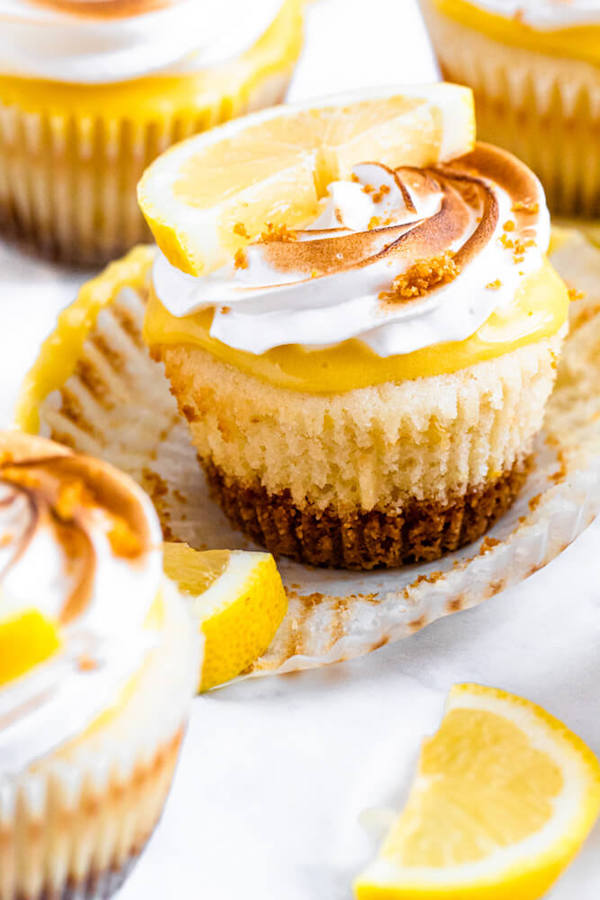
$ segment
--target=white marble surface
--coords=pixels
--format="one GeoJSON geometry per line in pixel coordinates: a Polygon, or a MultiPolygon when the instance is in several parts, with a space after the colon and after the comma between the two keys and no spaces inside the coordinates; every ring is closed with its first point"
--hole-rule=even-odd
{"type": "MultiPolygon", "coordinates": [[[[594,525],[545,570],[477,608],[437,622],[415,636],[361,660],[312,673],[237,683],[196,700],[176,783],[164,817],[144,857],[120,895],[120,900],[161,900],[168,895],[183,900],[238,900],[351,900],[350,881],[375,847],[358,820],[362,809],[399,804],[414,767],[420,740],[437,727],[447,690],[453,682],[470,680],[501,687],[534,699],[563,720],[600,753],[600,650],[600,525],[594,525]]],[[[311,7],[306,51],[292,90],[299,98],[373,83],[432,80],[433,63],[411,0],[322,0],[311,7]]],[[[23,256],[0,243],[0,424],[8,423],[18,385],[60,308],[70,301],[83,275],[68,273],[23,256]]],[[[597,900],[600,893],[600,825],[574,864],[551,891],[552,900],[597,900]]]]}

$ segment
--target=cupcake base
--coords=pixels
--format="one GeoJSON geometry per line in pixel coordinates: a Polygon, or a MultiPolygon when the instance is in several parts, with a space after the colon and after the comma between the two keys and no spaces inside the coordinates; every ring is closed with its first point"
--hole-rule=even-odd
{"type": "Polygon", "coordinates": [[[480,538],[512,504],[525,482],[531,461],[530,457],[519,461],[494,480],[473,488],[445,503],[413,499],[394,512],[375,509],[368,511],[357,510],[342,516],[332,508],[322,510],[310,505],[300,507],[294,503],[289,492],[271,494],[261,485],[250,486],[228,476],[211,461],[202,461],[211,492],[233,525],[246,533],[277,556],[283,555],[310,565],[362,570],[396,567],[408,563],[434,560],[480,538]]]}

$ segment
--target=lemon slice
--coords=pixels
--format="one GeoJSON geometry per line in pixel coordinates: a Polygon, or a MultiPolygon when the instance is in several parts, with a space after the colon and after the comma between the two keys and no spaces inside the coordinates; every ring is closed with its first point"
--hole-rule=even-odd
{"type": "Polygon", "coordinates": [[[268,222],[293,228],[311,222],[319,213],[319,203],[332,179],[349,178],[353,164],[371,159],[392,166],[406,165],[423,166],[454,158],[471,150],[476,136],[472,94],[468,88],[441,83],[430,85],[332,97],[312,105],[306,104],[272,108],[234,121],[194,137],[170,149],[149,167],[138,185],[139,204],[160,248],[174,265],[187,273],[198,274],[216,269],[265,228],[268,222]]]}
{"type": "Polygon", "coordinates": [[[56,653],[61,646],[56,626],[38,611],[30,610],[0,622],[0,686],[24,674],[56,653]]]}
{"type": "Polygon", "coordinates": [[[164,547],[164,570],[190,602],[192,614],[204,637],[204,655],[198,690],[204,691],[230,680],[240,674],[267,650],[287,610],[287,598],[273,557],[269,553],[222,550],[199,552],[182,543],[166,543],[164,547]]]}
{"type": "Polygon", "coordinates": [[[365,870],[354,885],[357,900],[499,900],[533,900],[542,896],[577,852],[600,811],[600,764],[590,749],[557,720],[532,703],[496,689],[466,684],[453,687],[439,732],[423,744],[418,773],[405,808],[387,836],[378,858],[365,870]]]}

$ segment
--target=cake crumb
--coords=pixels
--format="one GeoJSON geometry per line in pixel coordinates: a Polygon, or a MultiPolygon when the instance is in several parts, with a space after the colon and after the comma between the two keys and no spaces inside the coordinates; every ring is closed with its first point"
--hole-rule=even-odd
{"type": "Polygon", "coordinates": [[[434,258],[418,260],[405,272],[397,276],[392,282],[390,290],[380,292],[379,299],[383,301],[394,303],[401,302],[423,296],[430,290],[454,279],[459,274],[459,268],[454,259],[454,254],[448,251],[443,254],[434,258]]]}
{"type": "Polygon", "coordinates": [[[506,232],[510,232],[514,231],[515,227],[515,222],[511,220],[507,220],[504,224],[502,229],[506,232]]]}
{"type": "Polygon", "coordinates": [[[486,288],[492,290],[497,290],[501,287],[502,283],[499,278],[494,280],[486,285],[486,288]]]}
{"type": "Polygon", "coordinates": [[[585,293],[571,286],[568,290],[568,295],[569,301],[574,302],[572,301],[580,300],[585,298],[585,293]]]}
{"type": "Polygon", "coordinates": [[[221,307],[220,312],[222,315],[226,315],[230,313],[231,311],[231,307],[229,306],[225,306],[221,307]]]}

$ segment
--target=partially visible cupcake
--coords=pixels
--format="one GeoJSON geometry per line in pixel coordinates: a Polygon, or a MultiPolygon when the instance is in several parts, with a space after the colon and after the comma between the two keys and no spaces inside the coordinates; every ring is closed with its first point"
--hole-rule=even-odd
{"type": "Polygon", "coordinates": [[[131,480],[103,462],[74,454],[56,443],[7,431],[0,434],[0,893],[1,900],[55,900],[108,898],[119,888],[159,820],[172,779],[198,672],[196,637],[180,596],[162,577],[161,535],[151,502],[131,480]]]}
{"type": "Polygon", "coordinates": [[[597,136],[600,125],[600,3],[595,0],[421,0],[421,5],[444,77],[470,86],[475,94],[479,135],[512,151],[527,163],[542,180],[551,209],[557,213],[593,217],[600,215],[600,159],[597,136]]]}
{"type": "Polygon", "coordinates": [[[240,0],[83,0],[0,0],[0,231],[24,240],[42,253],[60,260],[83,265],[101,264],[149,236],[136,204],[135,186],[145,167],[170,144],[248,111],[282,100],[302,46],[302,0],[259,0],[250,8],[240,0]]]}
{"type": "MultiPolygon", "coordinates": [[[[421,148],[423,165],[402,166],[398,161],[409,151],[415,160],[419,132],[409,140],[407,126],[385,124],[377,141],[378,100],[362,104],[360,114],[371,120],[367,137],[342,152],[325,146],[316,157],[323,193],[320,216],[298,229],[272,224],[217,270],[193,276],[159,253],[154,269],[154,291],[146,315],[145,336],[155,356],[161,359],[214,493],[231,521],[273,552],[313,564],[362,569],[434,559],[481,536],[512,503],[524,481],[566,330],[567,290],[545,258],[549,240],[549,219],[542,188],[533,173],[508,152],[480,143],[468,154],[431,164],[431,145],[421,148]],[[341,178],[339,160],[357,152],[365,155],[341,178]],[[339,174],[325,183],[326,164],[339,174]]],[[[150,168],[140,193],[145,202],[165,183],[166,169],[176,164],[176,150],[150,168]]],[[[356,109],[339,104],[350,134],[356,109]]],[[[185,221],[193,240],[196,215],[191,208],[185,221]]],[[[180,149],[190,173],[192,143],[180,149]]],[[[201,194],[200,156],[196,163],[196,191],[201,194]]],[[[252,203],[239,208],[251,220],[252,203]]]]}

